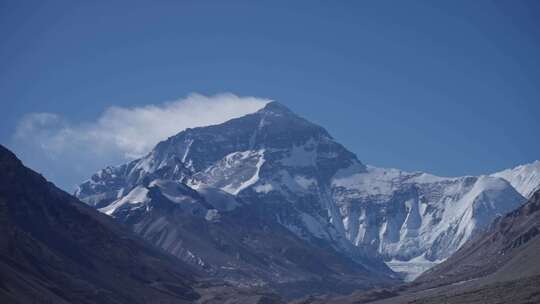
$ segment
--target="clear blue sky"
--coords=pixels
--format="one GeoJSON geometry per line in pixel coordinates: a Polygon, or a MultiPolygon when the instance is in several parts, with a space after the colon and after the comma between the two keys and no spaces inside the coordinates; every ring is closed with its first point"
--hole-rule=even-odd
{"type": "Polygon", "coordinates": [[[24,1],[6,0],[0,2],[0,97],[1,103],[0,142],[9,146],[17,123],[23,115],[32,112],[53,112],[75,121],[93,121],[109,106],[135,106],[175,99],[193,92],[212,94],[223,92],[271,98],[289,106],[292,110],[323,126],[365,163],[408,170],[423,170],[446,176],[485,173],[540,159],[540,1],[293,1],[78,1],[24,1]]]}

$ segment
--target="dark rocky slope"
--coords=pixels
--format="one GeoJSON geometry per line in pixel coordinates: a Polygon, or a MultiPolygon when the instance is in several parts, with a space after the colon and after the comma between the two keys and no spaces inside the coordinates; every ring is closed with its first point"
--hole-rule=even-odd
{"type": "MultiPolygon", "coordinates": [[[[89,207],[45,180],[42,176],[23,166],[13,153],[0,145],[0,303],[190,303],[202,296],[209,301],[222,294],[228,294],[231,299],[238,298],[235,290],[206,283],[207,287],[213,287],[216,292],[195,281],[196,274],[194,270],[177,259],[149,246],[106,216],[89,207]]],[[[257,293],[249,295],[257,298],[257,293]]]]}

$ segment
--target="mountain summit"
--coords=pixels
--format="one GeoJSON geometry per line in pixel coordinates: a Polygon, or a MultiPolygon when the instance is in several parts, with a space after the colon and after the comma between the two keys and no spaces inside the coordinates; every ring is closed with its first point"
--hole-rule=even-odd
{"type": "Polygon", "coordinates": [[[130,224],[134,230],[169,252],[207,271],[239,284],[257,284],[270,285],[292,296],[300,296],[309,292],[349,292],[356,288],[364,288],[393,281],[392,273],[375,251],[369,252],[347,240],[340,212],[333,203],[330,179],[338,170],[352,166],[362,171],[365,167],[356,156],[334,140],[323,128],[300,117],[279,103],[271,102],[257,112],[216,125],[185,130],[160,143],[145,157],[121,166],[102,170],[80,186],[76,193],[80,199],[123,222],[130,224]],[[304,286],[296,291],[285,286],[304,286]]]}
{"type": "Polygon", "coordinates": [[[279,115],[296,115],[288,108],[284,105],[276,101],[272,101],[268,103],[262,109],[257,112],[261,112],[272,113],[279,115]]]}

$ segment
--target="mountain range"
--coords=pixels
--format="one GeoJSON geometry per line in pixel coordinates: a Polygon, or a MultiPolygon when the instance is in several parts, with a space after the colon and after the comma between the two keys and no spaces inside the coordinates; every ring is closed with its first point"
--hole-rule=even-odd
{"type": "Polygon", "coordinates": [[[300,117],[281,104],[272,102],[257,112],[216,125],[185,130],[161,142],[145,156],[120,166],[104,168],[80,185],[74,194],[82,201],[128,226],[146,240],[203,272],[237,286],[262,286],[270,288],[287,298],[294,298],[313,293],[348,293],[352,291],[394,285],[402,279],[411,280],[427,269],[447,259],[467,242],[487,229],[493,220],[521,206],[540,184],[540,161],[489,175],[445,178],[421,172],[411,172],[367,166],[353,153],[340,144],[323,128],[300,117]]]}
{"type": "Polygon", "coordinates": [[[120,166],[104,168],[80,185],[74,197],[64,192],[24,165],[6,148],[0,146],[0,298],[5,303],[284,303],[283,299],[298,303],[533,303],[539,300],[540,264],[537,257],[540,226],[540,161],[483,176],[440,177],[425,173],[379,168],[367,165],[333,138],[325,129],[298,116],[281,104],[272,102],[257,112],[216,125],[185,130],[161,142],[146,156],[120,166]]]}

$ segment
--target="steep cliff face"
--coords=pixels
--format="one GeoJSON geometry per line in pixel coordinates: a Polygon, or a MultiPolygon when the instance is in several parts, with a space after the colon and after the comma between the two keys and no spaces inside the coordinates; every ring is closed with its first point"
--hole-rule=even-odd
{"type": "Polygon", "coordinates": [[[353,166],[337,173],[332,181],[334,198],[341,211],[348,239],[357,246],[370,246],[381,254],[394,270],[405,272],[409,281],[428,268],[447,258],[478,232],[486,228],[492,220],[520,206],[525,200],[508,182],[500,178],[488,176],[448,178],[438,177],[424,173],[409,173],[394,169],[384,169],[369,167],[366,173],[362,168],[358,169],[353,166]]]}

